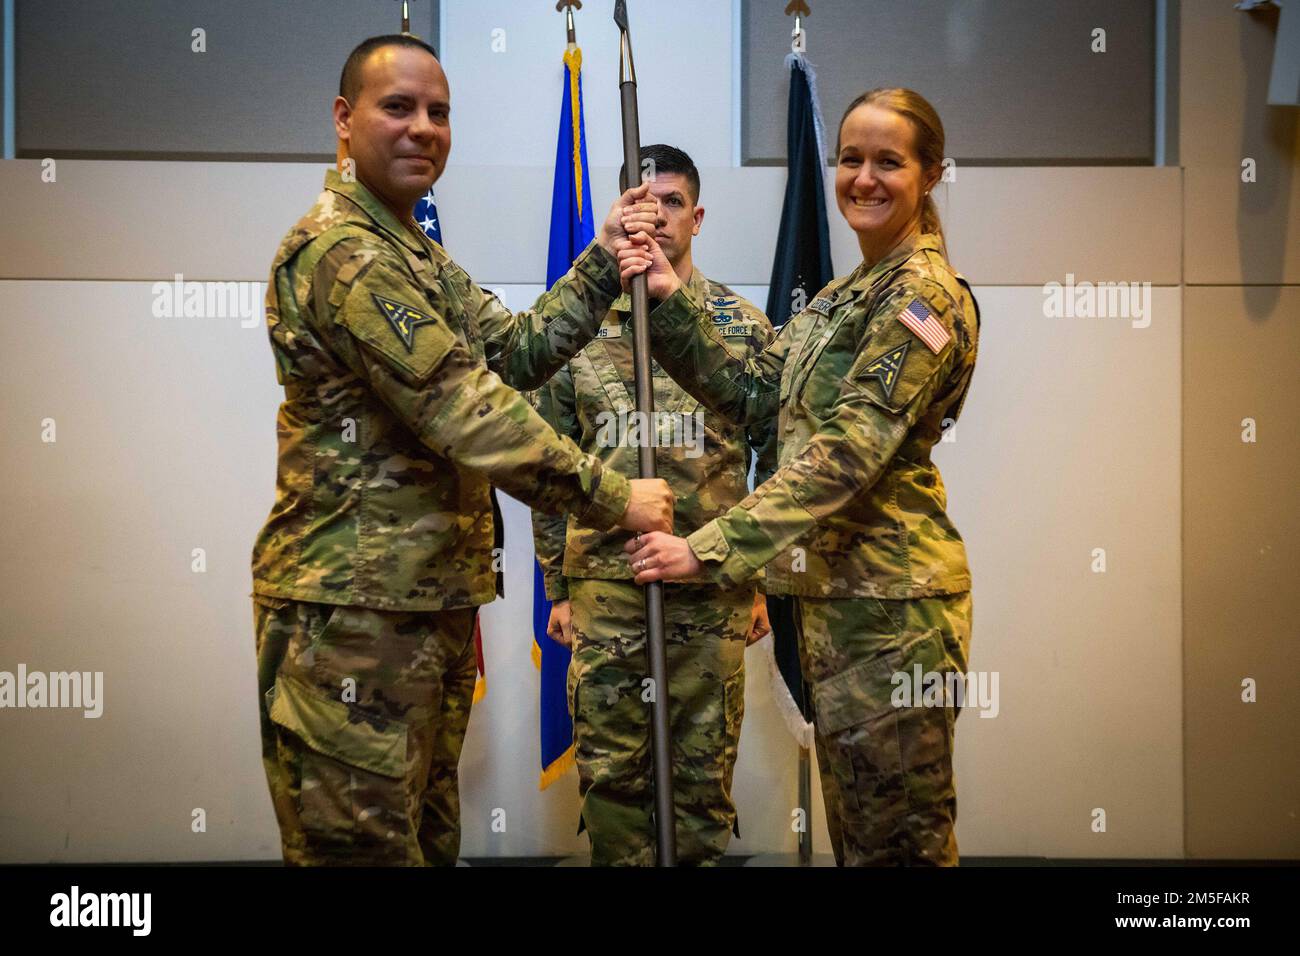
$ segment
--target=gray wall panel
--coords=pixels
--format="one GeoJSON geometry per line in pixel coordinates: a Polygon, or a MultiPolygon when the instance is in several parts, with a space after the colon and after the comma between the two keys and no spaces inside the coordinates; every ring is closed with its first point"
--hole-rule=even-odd
{"type": "MultiPolygon", "coordinates": [[[[816,68],[831,151],[839,118],[854,95],[877,86],[907,86],[924,94],[937,108],[947,131],[947,154],[966,161],[1149,164],[1154,156],[1154,5],[1152,0],[1097,0],[1046,4],[1036,0],[872,0],[824,0],[810,5],[808,56],[816,68]],[[1092,29],[1106,29],[1106,53],[1091,52],[1092,29]]],[[[783,15],[784,3],[745,0],[742,58],[743,156],[746,162],[784,161],[788,77],[782,59],[789,51],[793,18],[783,15]]]]}
{"type": "MultiPolygon", "coordinates": [[[[400,30],[400,7],[393,3],[355,3],[348,0],[224,0],[103,0],[94,4],[68,0],[19,0],[17,8],[17,143],[19,156],[87,156],[209,158],[333,157],[335,146],[328,115],[342,65],[350,49],[367,36],[400,30]],[[206,53],[191,52],[191,30],[206,30],[206,53]]],[[[437,3],[414,0],[411,30],[437,44],[437,3]]]]}

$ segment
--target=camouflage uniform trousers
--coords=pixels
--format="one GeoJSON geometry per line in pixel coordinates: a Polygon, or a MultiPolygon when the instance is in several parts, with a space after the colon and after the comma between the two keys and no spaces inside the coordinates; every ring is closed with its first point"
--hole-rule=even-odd
{"type": "Polygon", "coordinates": [[[476,669],[473,631],[476,608],[423,612],[387,612],[346,605],[328,605],[254,596],[263,759],[280,832],[286,865],[455,865],[460,838],[457,767],[470,712],[476,669]]]}
{"type": "MultiPolygon", "coordinates": [[[[568,579],[574,631],[573,655],[568,682],[583,821],[591,839],[593,865],[654,865],[656,853],[652,826],[653,774],[649,735],[650,705],[643,697],[647,669],[643,588],[628,580],[568,579]]],[[[731,788],[743,714],[745,640],[752,621],[754,589],[668,584],[664,595],[678,862],[682,865],[713,865],[723,854],[737,821],[731,788]]]]}
{"type": "Polygon", "coordinates": [[[796,598],[802,668],[811,688],[818,760],[827,819],[836,861],[840,866],[958,865],[955,780],[953,770],[954,730],[960,706],[925,706],[913,699],[910,706],[894,707],[895,674],[904,674],[911,688],[918,663],[922,674],[966,673],[971,633],[971,600],[969,592],[907,600],[796,598]]]}

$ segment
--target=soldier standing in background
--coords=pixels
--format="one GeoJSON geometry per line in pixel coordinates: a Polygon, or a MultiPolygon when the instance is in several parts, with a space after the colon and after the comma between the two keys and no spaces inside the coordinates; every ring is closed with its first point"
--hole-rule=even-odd
{"type": "Polygon", "coordinates": [[[356,177],[330,171],[317,205],[287,234],[274,260],[267,298],[268,331],[285,397],[277,419],[279,454],[276,503],[253,549],[253,571],[263,755],[287,864],[453,864],[460,844],[457,768],[476,674],[472,628],[477,607],[497,596],[489,481],[543,512],[566,511],[592,528],[670,529],[672,498],[663,480],[630,481],[556,434],[510,386],[535,388],[587,343],[621,287],[613,253],[626,231],[653,229],[655,207],[642,186],[619,197],[593,243],[532,311],[512,315],[474,283],[412,220],[413,207],[444,170],[450,143],[448,83],[431,46],[404,34],[367,39],[347,59],[333,111],[342,168],[356,177]]]}
{"type": "MultiPolygon", "coordinates": [[[[622,552],[627,534],[595,530],[575,520],[533,513],[535,543],[552,609],[548,632],[573,650],[569,691],[582,810],[595,865],[654,865],[655,847],[650,819],[652,769],[648,747],[649,705],[643,698],[646,665],[644,597],[622,552]]],[[[746,430],[706,411],[653,362],[655,422],[633,434],[634,394],[630,297],[624,294],[612,304],[595,341],[576,355],[536,395],[538,410],[556,429],[602,460],[605,469],[631,477],[637,473],[637,440],[658,440],[656,474],[666,479],[675,496],[675,533],[687,535],[747,497],[751,446],[760,451],[759,480],[775,468],[775,418],[746,430]]],[[[731,787],[743,713],[744,655],[747,639],[767,631],[765,606],[752,581],[736,585],[672,584],[664,595],[679,864],[711,864],[723,855],[736,820],[731,787]]],[[[650,189],[660,208],[654,234],[677,276],[698,296],[726,347],[739,357],[758,355],[774,337],[770,323],[755,306],[694,269],[691,249],[703,219],[698,171],[689,156],[669,145],[642,146],[640,159],[651,162],[650,189]]]]}

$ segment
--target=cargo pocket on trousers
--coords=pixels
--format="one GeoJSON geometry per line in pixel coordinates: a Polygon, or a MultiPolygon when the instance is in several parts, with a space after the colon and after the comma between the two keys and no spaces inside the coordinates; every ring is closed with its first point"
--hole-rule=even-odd
{"type": "Polygon", "coordinates": [[[946,706],[925,706],[924,698],[914,699],[915,669],[919,664],[921,690],[933,683],[930,674],[943,679],[945,656],[937,629],[919,634],[905,635],[898,648],[853,666],[812,688],[818,733],[824,742],[832,772],[840,790],[845,811],[880,820],[928,807],[951,792],[951,719],[946,706]]]}
{"type": "Polygon", "coordinates": [[[271,720],[300,741],[301,783],[299,801],[299,822],[311,848],[362,851],[405,845],[410,835],[405,783],[407,744],[407,727],[403,723],[367,715],[322,694],[299,681],[281,675],[267,696],[271,720]]]}

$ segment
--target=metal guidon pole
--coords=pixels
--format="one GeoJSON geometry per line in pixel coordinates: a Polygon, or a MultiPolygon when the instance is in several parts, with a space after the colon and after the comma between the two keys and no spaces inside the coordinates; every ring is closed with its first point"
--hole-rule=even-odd
{"type": "MultiPolygon", "coordinates": [[[[661,581],[645,585],[648,666],[652,687],[651,716],[651,743],[654,783],[654,811],[658,866],[676,866],[675,822],[669,714],[669,694],[663,616],[663,587],[661,581]]],[[[630,187],[640,182],[640,142],[635,75],[625,0],[616,0],[614,19],[620,30],[620,86],[626,186],[630,187]]],[[[653,382],[650,365],[648,289],[646,276],[640,273],[631,280],[634,373],[637,410],[645,421],[654,421],[653,382]]],[[[640,478],[656,478],[654,445],[643,441],[637,449],[640,478]]]]}

